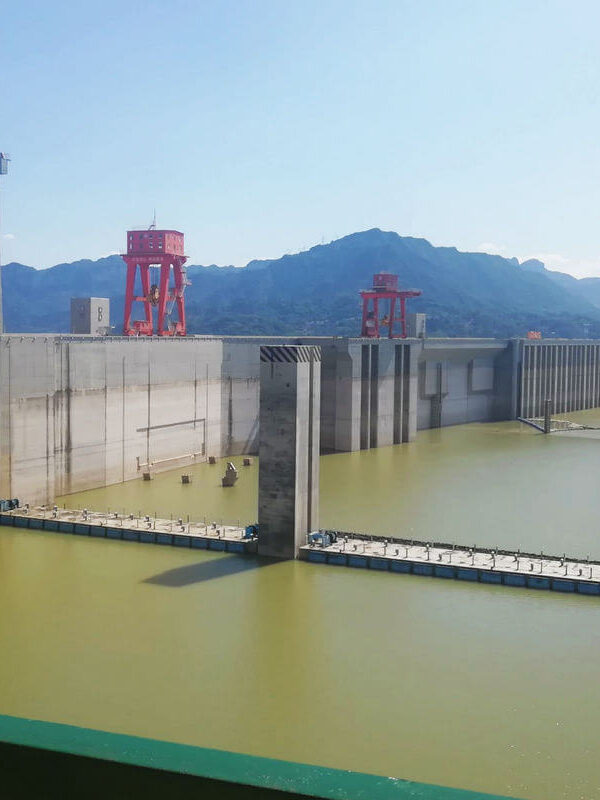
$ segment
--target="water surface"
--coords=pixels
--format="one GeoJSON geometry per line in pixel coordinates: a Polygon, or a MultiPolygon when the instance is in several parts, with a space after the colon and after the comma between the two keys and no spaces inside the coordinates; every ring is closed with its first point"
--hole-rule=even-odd
{"type": "MultiPolygon", "coordinates": [[[[255,560],[154,546],[3,529],[0,533],[0,712],[249,753],[542,800],[600,797],[597,745],[600,735],[600,688],[596,673],[600,654],[600,604],[597,599],[289,562],[265,564],[255,560]]],[[[321,459],[322,525],[380,533],[600,556],[598,472],[600,441],[593,437],[544,436],[514,422],[420,432],[415,443],[360,453],[328,456],[321,459]]],[[[219,488],[223,465],[195,467],[192,486],[181,486],[179,472],[61,499],[73,506],[235,521],[255,519],[257,464],[241,470],[234,489],[219,488]]]]}

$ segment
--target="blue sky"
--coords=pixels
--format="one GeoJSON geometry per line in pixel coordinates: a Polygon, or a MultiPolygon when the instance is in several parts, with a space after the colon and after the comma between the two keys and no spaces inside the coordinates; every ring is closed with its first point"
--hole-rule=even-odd
{"type": "Polygon", "coordinates": [[[159,226],[184,230],[191,263],[245,264],[251,258],[276,257],[362,229],[380,227],[466,250],[487,250],[521,258],[538,255],[550,265],[578,275],[599,275],[600,132],[600,3],[541,0],[359,0],[200,0],[48,2],[24,1],[3,6],[0,34],[0,149],[12,154],[11,176],[2,179],[3,259],[41,266],[120,251],[127,228],[150,224],[155,206],[159,226]]]}

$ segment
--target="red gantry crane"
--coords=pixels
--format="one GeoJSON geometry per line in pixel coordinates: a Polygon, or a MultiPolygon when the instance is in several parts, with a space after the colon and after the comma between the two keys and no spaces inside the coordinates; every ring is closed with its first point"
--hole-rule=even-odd
{"type": "Polygon", "coordinates": [[[188,284],[184,265],[187,259],[184,253],[184,233],[172,230],[157,230],[154,224],[147,230],[131,230],[127,232],[127,253],[121,255],[127,265],[127,271],[123,334],[127,336],[151,335],[168,336],[186,336],[186,329],[184,291],[188,284]],[[132,320],[133,303],[141,303],[144,318],[132,320]],[[138,267],[140,272],[141,295],[135,295],[136,276],[138,267]],[[157,324],[154,330],[153,308],[157,307],[157,324]],[[171,316],[176,307],[178,317],[173,320],[171,316]],[[173,274],[173,285],[170,285],[171,270],[173,274]]]}
{"type": "Polygon", "coordinates": [[[416,289],[400,290],[398,286],[398,276],[390,273],[382,272],[374,275],[372,288],[360,292],[363,304],[361,337],[380,338],[380,327],[388,327],[388,338],[407,338],[406,317],[406,302],[408,298],[420,296],[422,292],[416,289]],[[380,319],[379,315],[380,311],[379,305],[380,301],[389,301],[388,313],[380,319]],[[394,322],[400,322],[401,332],[398,336],[394,336],[394,322]],[[395,317],[397,300],[399,301],[400,309],[400,317],[395,317]]]}

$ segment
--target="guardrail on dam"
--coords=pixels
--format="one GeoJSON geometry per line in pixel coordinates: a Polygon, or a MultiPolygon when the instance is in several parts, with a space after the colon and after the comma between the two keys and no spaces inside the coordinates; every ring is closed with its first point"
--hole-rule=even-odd
{"type": "Polygon", "coordinates": [[[137,478],[144,469],[164,469],[217,457],[258,452],[261,366],[259,349],[270,346],[317,346],[320,350],[320,452],[345,452],[412,441],[419,429],[466,423],[540,416],[542,400],[556,397],[555,414],[600,404],[599,342],[555,340],[435,339],[376,340],[344,338],[219,337],[151,338],[0,334],[0,497],[21,497],[33,504],[51,503],[56,496],[137,478]]]}

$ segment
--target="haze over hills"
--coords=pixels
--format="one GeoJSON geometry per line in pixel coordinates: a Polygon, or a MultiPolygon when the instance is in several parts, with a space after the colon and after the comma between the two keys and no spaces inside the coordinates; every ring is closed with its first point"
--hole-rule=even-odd
{"type": "MultiPolygon", "coordinates": [[[[252,261],[245,267],[189,266],[187,272],[192,283],[186,294],[189,333],[210,334],[359,335],[360,323],[359,290],[371,285],[373,272],[385,270],[399,274],[401,286],[421,289],[424,296],[410,302],[410,310],[427,312],[429,336],[522,336],[530,329],[541,330],[545,336],[600,337],[600,278],[577,279],[563,273],[546,270],[542,263],[533,259],[520,264],[518,260],[482,253],[462,253],[452,247],[435,247],[425,240],[374,229],[352,234],[304,252],[272,260],[252,261]]],[[[39,270],[12,262],[3,268],[5,327],[8,332],[68,332],[70,300],[72,296],[108,296],[111,300],[111,323],[118,335],[121,329],[126,266],[118,255],[93,261],[83,260],[39,270]]]]}

